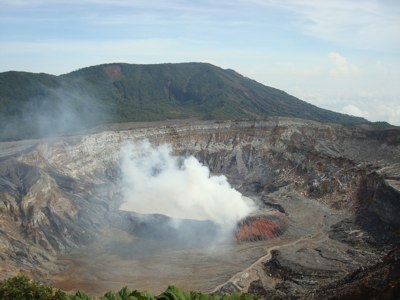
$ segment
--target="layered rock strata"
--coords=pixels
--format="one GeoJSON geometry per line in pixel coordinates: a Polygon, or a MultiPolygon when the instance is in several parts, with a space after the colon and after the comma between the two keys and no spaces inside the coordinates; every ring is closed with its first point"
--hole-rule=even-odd
{"type": "MultiPolygon", "coordinates": [[[[146,139],[155,144],[170,143],[176,155],[194,155],[214,173],[226,175],[233,186],[245,195],[259,201],[260,206],[275,210],[277,218],[267,221],[263,218],[252,217],[242,222],[236,235],[237,240],[241,242],[274,238],[284,231],[280,227],[296,228],[293,219],[297,211],[288,209],[298,199],[309,199],[331,210],[341,212],[347,217],[336,223],[324,221],[324,230],[331,244],[340,243],[338,254],[333,255],[324,247],[304,247],[285,253],[284,249],[272,253],[272,259],[258,273],[258,277],[269,276],[275,278],[278,283],[268,285],[265,281],[254,281],[253,288],[266,291],[272,289],[284,294],[298,286],[296,294],[303,295],[316,288],[312,283],[317,278],[342,278],[371,259],[382,256],[399,241],[400,189],[400,130],[378,130],[364,126],[346,126],[285,118],[272,118],[264,121],[196,121],[159,124],[130,124],[114,125],[100,132],[51,139],[0,143],[0,278],[23,271],[44,279],[48,273],[57,272],[60,267],[53,262],[58,255],[91,243],[102,229],[117,225],[116,219],[135,218],[118,211],[121,201],[120,149],[126,143],[146,139]],[[338,267],[347,259],[353,262],[348,270],[338,267]],[[321,261],[319,266],[309,266],[312,259],[321,261]],[[303,264],[293,265],[290,261],[302,260],[303,264]],[[307,283],[297,278],[308,275],[307,283]],[[360,250],[365,259],[354,253],[360,250]]],[[[290,237],[301,233],[301,228],[287,232],[290,237]]],[[[329,217],[316,215],[315,220],[329,217]]]]}

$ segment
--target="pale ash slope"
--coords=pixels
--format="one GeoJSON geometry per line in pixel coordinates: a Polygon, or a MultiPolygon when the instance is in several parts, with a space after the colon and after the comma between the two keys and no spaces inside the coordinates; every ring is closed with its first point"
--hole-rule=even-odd
{"type": "MultiPolygon", "coordinates": [[[[49,140],[25,141],[1,144],[3,158],[0,163],[0,205],[1,277],[7,277],[22,270],[40,278],[47,278],[64,268],[56,260],[57,256],[85,245],[93,244],[104,230],[111,227],[127,232],[129,236],[138,236],[135,217],[121,216],[117,209],[121,201],[119,185],[119,149],[125,142],[146,138],[155,143],[170,143],[177,154],[194,155],[210,168],[213,173],[226,175],[234,186],[247,196],[259,199],[264,206],[283,209],[288,215],[289,227],[282,240],[271,241],[277,246],[290,245],[297,247],[283,247],[272,253],[271,263],[262,260],[249,275],[251,279],[261,280],[258,285],[261,294],[272,290],[286,295],[294,287],[300,296],[316,288],[315,278],[324,278],[321,284],[345,275],[381,255],[398,239],[399,191],[400,165],[399,130],[373,130],[366,127],[349,127],[288,118],[272,118],[266,121],[248,122],[216,122],[182,121],[178,124],[120,125],[112,131],[49,140]],[[324,256],[319,265],[312,263],[314,255],[324,256]],[[298,280],[295,274],[307,274],[311,277],[304,281],[298,280]],[[128,218],[122,222],[116,222],[122,218],[128,218]]],[[[227,268],[215,278],[194,285],[208,291],[227,280],[255,254],[249,254],[236,266],[227,268]]],[[[272,245],[267,243],[255,252],[260,257],[264,255],[259,250],[266,246],[265,255],[270,252],[272,245]]],[[[248,289],[250,282],[239,283],[232,288],[248,289]]]]}

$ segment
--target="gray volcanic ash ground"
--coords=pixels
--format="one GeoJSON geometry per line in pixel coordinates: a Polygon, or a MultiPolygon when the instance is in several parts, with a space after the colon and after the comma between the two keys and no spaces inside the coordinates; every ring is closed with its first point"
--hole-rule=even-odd
{"type": "Polygon", "coordinates": [[[0,276],[4,278],[22,271],[68,291],[80,289],[95,294],[125,286],[159,292],[170,283],[182,288],[218,292],[249,291],[262,298],[287,297],[324,299],[340,292],[341,297],[362,297],[360,286],[364,286],[370,295],[388,298],[398,294],[400,280],[394,268],[398,257],[400,198],[400,134],[398,129],[379,130],[363,126],[343,126],[286,118],[272,118],[264,121],[188,122],[113,125],[96,133],[49,139],[0,143],[0,249],[0,276]]]}

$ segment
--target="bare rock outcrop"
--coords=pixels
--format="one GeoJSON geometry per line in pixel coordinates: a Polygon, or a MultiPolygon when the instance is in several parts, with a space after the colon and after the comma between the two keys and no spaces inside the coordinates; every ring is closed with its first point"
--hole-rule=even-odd
{"type": "MultiPolygon", "coordinates": [[[[58,255],[91,243],[102,229],[112,226],[140,235],[153,228],[141,223],[134,216],[121,214],[117,209],[121,203],[120,190],[120,148],[125,143],[146,138],[155,144],[170,143],[175,154],[193,155],[210,168],[212,173],[226,175],[232,185],[246,196],[257,198],[275,213],[270,216],[251,216],[240,223],[235,238],[241,242],[266,240],[286,234],[286,228],[296,227],[293,218],[279,202],[270,201],[268,196],[285,188],[300,197],[315,200],[318,205],[346,213],[347,219],[325,229],[332,249],[339,249],[336,254],[329,249],[311,245],[286,253],[283,249],[273,253],[271,261],[265,265],[264,271],[280,281],[272,288],[280,298],[296,290],[299,295],[305,295],[313,289],[317,290],[320,284],[313,284],[317,278],[328,284],[331,279],[338,280],[366,264],[371,259],[381,257],[399,241],[400,189],[400,154],[398,129],[378,130],[364,126],[347,126],[286,118],[272,118],[261,121],[184,121],[172,123],[114,125],[90,134],[42,140],[0,143],[0,278],[24,271],[45,279],[46,274],[58,271],[53,259],[58,255]],[[131,220],[124,224],[116,220],[131,220]]],[[[271,291],[271,287],[261,281],[253,284],[256,288],[271,291]]],[[[297,201],[287,195],[286,201],[297,201]]],[[[119,75],[111,69],[110,76],[119,75]]],[[[389,275],[394,270],[386,268],[389,275]]]]}

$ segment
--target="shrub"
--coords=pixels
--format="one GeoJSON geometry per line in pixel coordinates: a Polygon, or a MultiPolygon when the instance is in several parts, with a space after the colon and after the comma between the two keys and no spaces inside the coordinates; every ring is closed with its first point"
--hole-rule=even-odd
{"type": "MultiPolygon", "coordinates": [[[[23,275],[19,275],[2,281],[0,281],[0,299],[3,300],[94,300],[97,298],[86,295],[84,292],[79,291],[73,295],[69,295],[62,291],[42,284],[23,275]]],[[[189,292],[184,291],[174,286],[169,286],[162,294],[155,296],[147,292],[140,292],[136,290],[132,291],[126,287],[122,288],[119,292],[110,291],[104,294],[99,300],[257,300],[254,296],[247,294],[237,294],[218,296],[220,295],[210,295],[200,292],[193,291],[189,292]]]]}
{"type": "Polygon", "coordinates": [[[19,275],[2,281],[0,283],[0,299],[5,300],[66,300],[68,299],[67,295],[63,292],[52,288],[34,281],[23,275],[19,275]]]}

